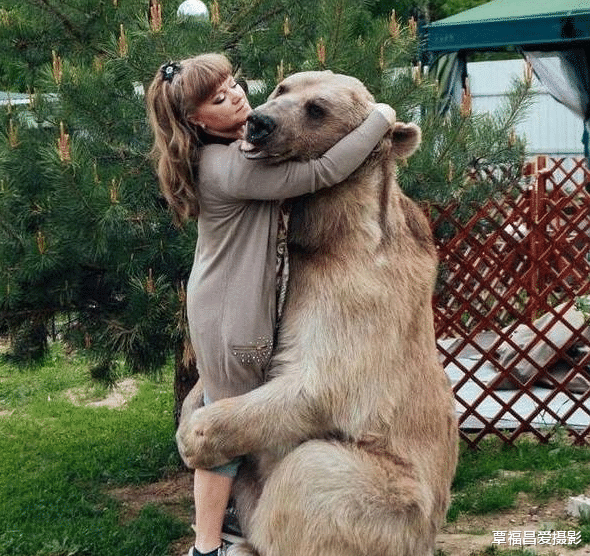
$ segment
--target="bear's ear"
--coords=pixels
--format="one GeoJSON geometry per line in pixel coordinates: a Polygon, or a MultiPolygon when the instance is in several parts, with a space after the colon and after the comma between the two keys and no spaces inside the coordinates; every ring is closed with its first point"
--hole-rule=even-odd
{"type": "Polygon", "coordinates": [[[403,159],[407,158],[415,152],[421,143],[421,130],[416,124],[412,123],[407,124],[402,122],[396,122],[392,132],[393,154],[396,159],[403,159]]]}

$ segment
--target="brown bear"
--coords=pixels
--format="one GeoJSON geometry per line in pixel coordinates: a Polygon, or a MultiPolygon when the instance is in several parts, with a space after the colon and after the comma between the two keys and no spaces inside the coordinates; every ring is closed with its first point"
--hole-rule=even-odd
{"type": "MultiPolygon", "coordinates": [[[[288,295],[267,382],[251,392],[197,409],[198,388],[185,402],[177,437],[180,452],[189,467],[207,467],[223,464],[235,456],[247,454],[233,489],[246,541],[231,547],[231,555],[290,556],[424,556],[433,554],[437,529],[445,518],[457,456],[457,428],[453,395],[437,356],[431,302],[437,259],[428,221],[416,205],[401,192],[396,180],[396,159],[408,157],[420,144],[420,128],[399,121],[364,163],[347,181],[293,202],[289,236],[290,270],[288,295]]],[[[359,80],[329,72],[305,72],[288,77],[276,87],[266,103],[254,111],[248,125],[249,140],[264,157],[315,159],[367,117],[373,98],[359,80]]]]}

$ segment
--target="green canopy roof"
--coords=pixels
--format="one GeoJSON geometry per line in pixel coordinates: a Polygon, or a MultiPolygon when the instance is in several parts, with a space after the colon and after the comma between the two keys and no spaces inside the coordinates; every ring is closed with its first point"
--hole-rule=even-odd
{"type": "Polygon", "coordinates": [[[487,50],[510,45],[539,47],[590,40],[590,0],[493,0],[487,3],[444,19],[434,22],[426,27],[427,51],[437,53],[465,50],[487,50]]]}

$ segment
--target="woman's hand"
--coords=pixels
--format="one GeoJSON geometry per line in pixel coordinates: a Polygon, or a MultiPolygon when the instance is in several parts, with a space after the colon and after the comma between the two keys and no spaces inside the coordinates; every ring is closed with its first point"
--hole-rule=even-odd
{"type": "Polygon", "coordinates": [[[394,109],[389,105],[385,103],[377,103],[373,105],[373,109],[379,111],[386,119],[393,128],[396,122],[396,113],[394,109]]]}

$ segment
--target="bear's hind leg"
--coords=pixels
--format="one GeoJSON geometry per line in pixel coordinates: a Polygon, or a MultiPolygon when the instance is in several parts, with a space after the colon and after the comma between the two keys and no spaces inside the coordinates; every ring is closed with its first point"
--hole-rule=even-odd
{"type": "Polygon", "coordinates": [[[428,556],[433,553],[435,529],[429,508],[428,497],[424,498],[425,489],[420,487],[404,463],[396,463],[393,458],[384,460],[355,446],[327,441],[315,440],[304,443],[286,457],[273,472],[267,481],[252,519],[249,540],[254,548],[252,552],[240,552],[239,555],[280,556],[428,556]]]}

